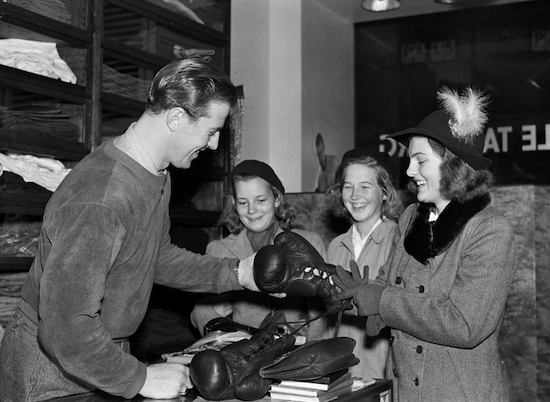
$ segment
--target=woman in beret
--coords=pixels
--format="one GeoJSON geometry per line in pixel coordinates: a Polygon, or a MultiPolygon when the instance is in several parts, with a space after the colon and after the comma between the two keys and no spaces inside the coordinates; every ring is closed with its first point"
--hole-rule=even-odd
{"type": "MultiPolygon", "coordinates": [[[[306,239],[326,260],[326,249],[320,236],[316,233],[292,228],[295,217],[294,211],[284,199],[285,189],[280,179],[269,165],[257,160],[243,160],[230,173],[231,193],[228,197],[220,222],[226,227],[230,234],[223,239],[212,241],[207,247],[206,254],[220,258],[245,258],[266,245],[273,244],[274,237],[284,230],[292,230],[306,239]]],[[[231,318],[235,323],[258,329],[264,318],[274,310],[283,312],[290,326],[289,331],[299,330],[295,335],[304,335],[303,341],[322,339],[325,320],[319,319],[311,321],[323,312],[324,306],[321,299],[309,299],[289,296],[282,299],[275,298],[265,294],[243,290],[209,297],[198,300],[191,314],[191,322],[204,336],[204,325],[214,318],[221,317],[231,318]]]]}

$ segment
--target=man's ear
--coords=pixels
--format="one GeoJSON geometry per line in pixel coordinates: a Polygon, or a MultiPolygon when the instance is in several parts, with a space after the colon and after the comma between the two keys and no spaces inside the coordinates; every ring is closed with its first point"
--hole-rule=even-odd
{"type": "Polygon", "coordinates": [[[166,122],[169,129],[173,132],[177,130],[179,126],[185,122],[188,117],[185,111],[182,108],[176,107],[169,110],[166,116],[166,122]]]}

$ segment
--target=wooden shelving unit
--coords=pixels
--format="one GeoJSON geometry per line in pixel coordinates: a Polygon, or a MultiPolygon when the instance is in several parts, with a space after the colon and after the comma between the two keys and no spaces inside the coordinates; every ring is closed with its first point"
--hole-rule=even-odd
{"type": "MultiPolygon", "coordinates": [[[[54,129],[40,132],[0,121],[0,152],[27,154],[58,159],[71,167],[109,137],[123,133],[129,123],[137,118],[144,111],[146,90],[151,79],[160,68],[192,47],[223,71],[229,72],[229,30],[230,0],[195,0],[188,5],[193,9],[187,15],[163,0],[101,0],[81,1],[63,0],[67,10],[64,20],[56,14],[20,7],[17,1],[0,2],[0,39],[17,39],[55,43],[60,55],[78,78],[75,84],[0,64],[0,110],[15,110],[32,105],[47,105],[72,113],[77,132],[65,138],[57,134],[54,129]]],[[[174,225],[211,228],[215,226],[219,211],[222,207],[226,173],[230,166],[229,133],[225,132],[218,151],[214,154],[201,156],[195,163],[198,167],[172,175],[175,188],[171,214],[174,225]],[[192,182],[190,193],[186,193],[187,181],[192,182]]],[[[31,183],[13,185],[13,181],[0,176],[0,218],[19,216],[41,217],[51,192],[31,183]]],[[[0,271],[23,271],[29,268],[32,258],[4,256],[0,255],[0,271]]]]}

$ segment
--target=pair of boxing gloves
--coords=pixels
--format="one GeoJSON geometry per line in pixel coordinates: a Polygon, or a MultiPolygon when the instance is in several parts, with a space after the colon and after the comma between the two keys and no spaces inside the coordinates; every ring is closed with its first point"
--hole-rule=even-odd
{"type": "MultiPolygon", "coordinates": [[[[259,375],[260,369],[273,363],[275,359],[293,349],[295,337],[291,335],[280,335],[285,332],[277,331],[279,320],[275,320],[262,327],[250,338],[225,347],[219,351],[211,350],[203,351],[195,355],[190,365],[190,376],[200,394],[207,400],[225,400],[230,399],[253,400],[261,398],[267,393],[272,381],[259,375]]],[[[344,310],[349,304],[349,300],[340,301],[332,298],[339,292],[328,278],[336,272],[336,266],[326,263],[321,255],[305,238],[293,232],[285,231],[276,236],[273,245],[266,246],[259,250],[254,261],[254,277],[259,290],[268,293],[284,293],[291,295],[306,297],[320,297],[324,301],[328,313],[344,310]]]]}
{"type": "Polygon", "coordinates": [[[335,300],[334,296],[339,292],[329,278],[336,273],[336,266],[326,263],[321,255],[305,238],[291,231],[283,231],[275,237],[274,244],[263,247],[257,253],[254,260],[254,278],[257,286],[262,292],[271,293],[285,293],[289,295],[308,297],[319,296],[324,302],[328,313],[339,311],[351,305],[349,300],[335,300]]]}
{"type": "Polygon", "coordinates": [[[195,355],[190,364],[190,377],[196,388],[204,399],[218,401],[232,399],[238,399],[248,401],[259,399],[266,395],[272,382],[271,380],[260,376],[260,369],[272,363],[279,357],[290,351],[294,348],[295,336],[284,333],[284,314],[278,312],[273,316],[268,316],[258,331],[253,334],[250,339],[244,339],[235,343],[227,345],[220,350],[204,350],[195,355]]]}

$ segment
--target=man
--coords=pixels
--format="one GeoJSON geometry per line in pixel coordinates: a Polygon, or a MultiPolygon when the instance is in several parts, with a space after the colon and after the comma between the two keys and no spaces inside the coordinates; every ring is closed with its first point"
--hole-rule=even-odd
{"type": "Polygon", "coordinates": [[[79,163],[59,186],[46,207],[38,251],[22,291],[22,303],[8,326],[0,348],[0,401],[36,401],[98,389],[127,398],[140,394],[145,397],[163,399],[174,397],[191,386],[187,366],[165,363],[146,366],[128,353],[127,338],[136,331],[145,314],[153,283],[189,291],[218,293],[246,288],[257,291],[252,272],[252,257],[242,260],[218,259],[195,254],[171,244],[169,233],[170,224],[168,211],[171,183],[166,168],[171,164],[179,168],[188,168],[202,150],[217,148],[221,129],[236,98],[235,89],[229,78],[205,62],[187,59],[173,62],[161,69],[153,79],[144,113],[123,135],[103,144],[79,163]]]}

